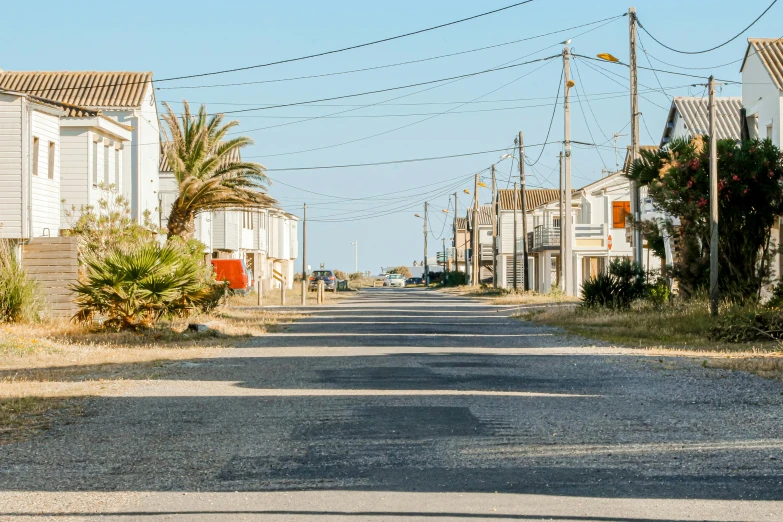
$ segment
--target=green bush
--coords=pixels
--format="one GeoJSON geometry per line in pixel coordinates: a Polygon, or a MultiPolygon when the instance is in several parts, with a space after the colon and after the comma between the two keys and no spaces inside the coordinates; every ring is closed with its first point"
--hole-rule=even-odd
{"type": "Polygon", "coordinates": [[[216,306],[224,293],[225,285],[214,284],[204,276],[205,269],[188,250],[177,244],[169,243],[163,246],[156,242],[149,242],[128,250],[119,249],[108,252],[105,257],[90,255],[85,258],[85,276],[83,281],[73,287],[79,311],[74,317],[76,321],[88,323],[97,318],[102,318],[104,327],[120,329],[150,328],[163,317],[185,317],[202,309],[216,306]]]}
{"type": "Polygon", "coordinates": [[[466,273],[458,271],[450,271],[445,273],[443,277],[443,282],[444,286],[449,287],[465,285],[466,283],[466,273]]]}
{"type": "Polygon", "coordinates": [[[729,310],[721,316],[711,330],[710,339],[717,341],[724,341],[734,343],[768,341],[783,341],[783,312],[776,310],[760,310],[755,307],[736,307],[729,310]]]}
{"type": "Polygon", "coordinates": [[[586,280],[582,287],[582,305],[588,307],[628,308],[632,302],[645,296],[646,286],[644,272],[640,265],[634,263],[626,258],[620,258],[612,261],[605,273],[601,273],[586,280]]]}
{"type": "Polygon", "coordinates": [[[41,303],[37,283],[33,280],[28,278],[13,252],[10,242],[4,239],[0,239],[0,322],[16,322],[37,320],[41,311],[41,303]]]}
{"type": "Polygon", "coordinates": [[[663,307],[671,299],[671,291],[668,282],[663,279],[658,279],[656,282],[648,285],[646,291],[646,299],[654,308],[659,309],[663,307]]]}

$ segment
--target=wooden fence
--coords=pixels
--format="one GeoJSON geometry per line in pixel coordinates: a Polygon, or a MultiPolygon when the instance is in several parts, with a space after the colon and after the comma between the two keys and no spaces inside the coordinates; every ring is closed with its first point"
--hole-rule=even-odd
{"type": "Polygon", "coordinates": [[[22,262],[27,275],[38,282],[44,298],[47,312],[50,316],[70,318],[75,314],[77,309],[73,301],[73,295],[69,287],[78,281],[78,268],[77,237],[53,237],[51,238],[35,238],[28,244],[23,247],[22,262]]]}

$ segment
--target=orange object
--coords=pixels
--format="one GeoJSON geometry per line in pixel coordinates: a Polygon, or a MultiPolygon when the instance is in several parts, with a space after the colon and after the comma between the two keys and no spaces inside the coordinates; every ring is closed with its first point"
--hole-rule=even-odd
{"type": "Polygon", "coordinates": [[[610,235],[608,235],[608,239],[607,244],[608,250],[611,250],[612,248],[612,236],[610,235]]]}
{"type": "Polygon", "coordinates": [[[247,291],[249,287],[249,282],[247,272],[244,261],[237,259],[213,259],[211,262],[215,271],[216,280],[229,282],[229,288],[235,291],[247,291]]]}

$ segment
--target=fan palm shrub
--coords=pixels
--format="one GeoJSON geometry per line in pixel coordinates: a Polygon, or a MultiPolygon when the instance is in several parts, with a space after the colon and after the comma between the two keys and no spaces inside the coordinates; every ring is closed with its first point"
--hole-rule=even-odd
{"type": "Polygon", "coordinates": [[[103,326],[119,329],[152,328],[158,320],[164,317],[185,317],[198,310],[210,306],[223,290],[223,286],[211,285],[205,277],[205,270],[194,257],[175,244],[169,243],[163,246],[155,242],[149,242],[135,248],[126,250],[119,249],[109,252],[104,258],[92,255],[85,259],[85,275],[81,282],[73,287],[79,311],[74,317],[75,321],[88,323],[99,317],[104,318],[103,326]]]}
{"type": "Polygon", "coordinates": [[[586,280],[582,287],[582,305],[588,307],[628,308],[633,301],[645,297],[647,288],[644,271],[640,265],[625,258],[616,258],[610,263],[607,271],[598,274],[586,280]]]}
{"type": "Polygon", "coordinates": [[[0,239],[0,322],[15,322],[28,321],[37,319],[42,307],[37,283],[26,276],[26,273],[14,254],[12,245],[5,239],[0,239]]]}
{"type": "Polygon", "coordinates": [[[264,167],[257,163],[241,161],[239,151],[254,142],[248,137],[228,137],[229,131],[238,125],[237,120],[223,124],[223,114],[208,115],[205,105],[201,105],[197,113],[193,115],[186,100],[183,104],[183,111],[179,119],[165,102],[166,113],[162,116],[168,129],[164,129],[167,141],[163,151],[178,185],[179,194],[172,206],[168,222],[168,237],[177,236],[187,240],[192,238],[195,230],[195,217],[200,213],[217,210],[244,210],[268,208],[276,202],[264,192],[269,179],[264,175],[264,167]]]}

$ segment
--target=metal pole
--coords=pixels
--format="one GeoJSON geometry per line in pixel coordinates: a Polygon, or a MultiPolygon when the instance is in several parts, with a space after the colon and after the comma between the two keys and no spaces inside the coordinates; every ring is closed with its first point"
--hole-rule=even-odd
{"type": "Polygon", "coordinates": [[[713,75],[709,77],[709,116],[710,138],[709,148],[710,160],[709,170],[710,188],[709,192],[710,200],[710,226],[711,230],[710,251],[710,312],[713,317],[718,316],[719,294],[718,282],[719,268],[719,233],[718,224],[719,218],[718,195],[717,139],[715,122],[716,118],[715,95],[715,80],[713,75]]]}
{"type": "MultiPolygon", "coordinates": [[[[639,144],[639,121],[638,98],[637,56],[636,43],[636,12],[635,7],[631,7],[628,14],[629,22],[629,37],[630,57],[629,61],[631,105],[631,145],[630,158],[632,163],[638,158],[639,144]]],[[[631,212],[634,223],[641,220],[641,213],[638,186],[632,181],[630,187],[630,198],[631,212]]],[[[635,263],[641,264],[643,259],[641,230],[634,226],[632,231],[633,237],[633,259],[635,263]]]]}
{"type": "Polygon", "coordinates": [[[514,240],[513,245],[513,289],[517,291],[517,261],[518,253],[517,222],[517,210],[518,206],[517,199],[518,192],[517,191],[517,184],[515,181],[513,189],[513,236],[514,240]]]}
{"type": "Polygon", "coordinates": [[[574,295],[572,276],[572,252],[571,193],[571,133],[570,126],[571,122],[570,111],[570,89],[574,84],[570,77],[570,51],[567,44],[563,52],[565,85],[564,94],[564,143],[565,153],[563,197],[564,202],[563,217],[561,221],[561,227],[564,241],[563,254],[561,258],[561,270],[563,274],[565,294],[570,296],[574,295]]]}
{"type": "Polygon", "coordinates": [[[428,237],[427,223],[428,215],[427,216],[428,208],[428,204],[426,201],[424,204],[424,254],[424,272],[423,277],[425,286],[429,285],[429,272],[427,255],[428,255],[427,241],[428,237]]]}
{"type": "Polygon", "coordinates": [[[301,305],[304,306],[306,305],[307,285],[308,283],[306,279],[303,279],[301,283],[301,289],[302,293],[301,300],[301,305]]]}
{"type": "Polygon", "coordinates": [[[445,241],[446,241],[445,237],[442,238],[443,256],[443,261],[444,273],[448,271],[447,262],[448,262],[446,254],[446,246],[445,241]]]}
{"type": "Polygon", "coordinates": [[[359,241],[357,240],[351,244],[355,246],[355,273],[358,273],[358,245],[359,241]]]}
{"type": "Polygon", "coordinates": [[[455,271],[459,272],[459,255],[457,227],[458,209],[459,211],[458,202],[458,193],[456,192],[454,193],[455,201],[454,226],[454,245],[455,249],[454,253],[455,261],[455,271]]]}
{"type": "Polygon", "coordinates": [[[491,169],[492,191],[492,205],[491,209],[492,225],[492,252],[493,282],[493,287],[497,288],[498,284],[497,271],[497,226],[498,222],[497,207],[496,169],[494,163],[491,169]]]}
{"type": "Polygon", "coordinates": [[[525,291],[530,289],[528,278],[528,259],[527,242],[528,234],[527,230],[526,203],[526,184],[525,179],[523,134],[520,130],[518,138],[519,158],[520,180],[521,213],[522,221],[522,260],[523,282],[523,287],[525,291]]]}

